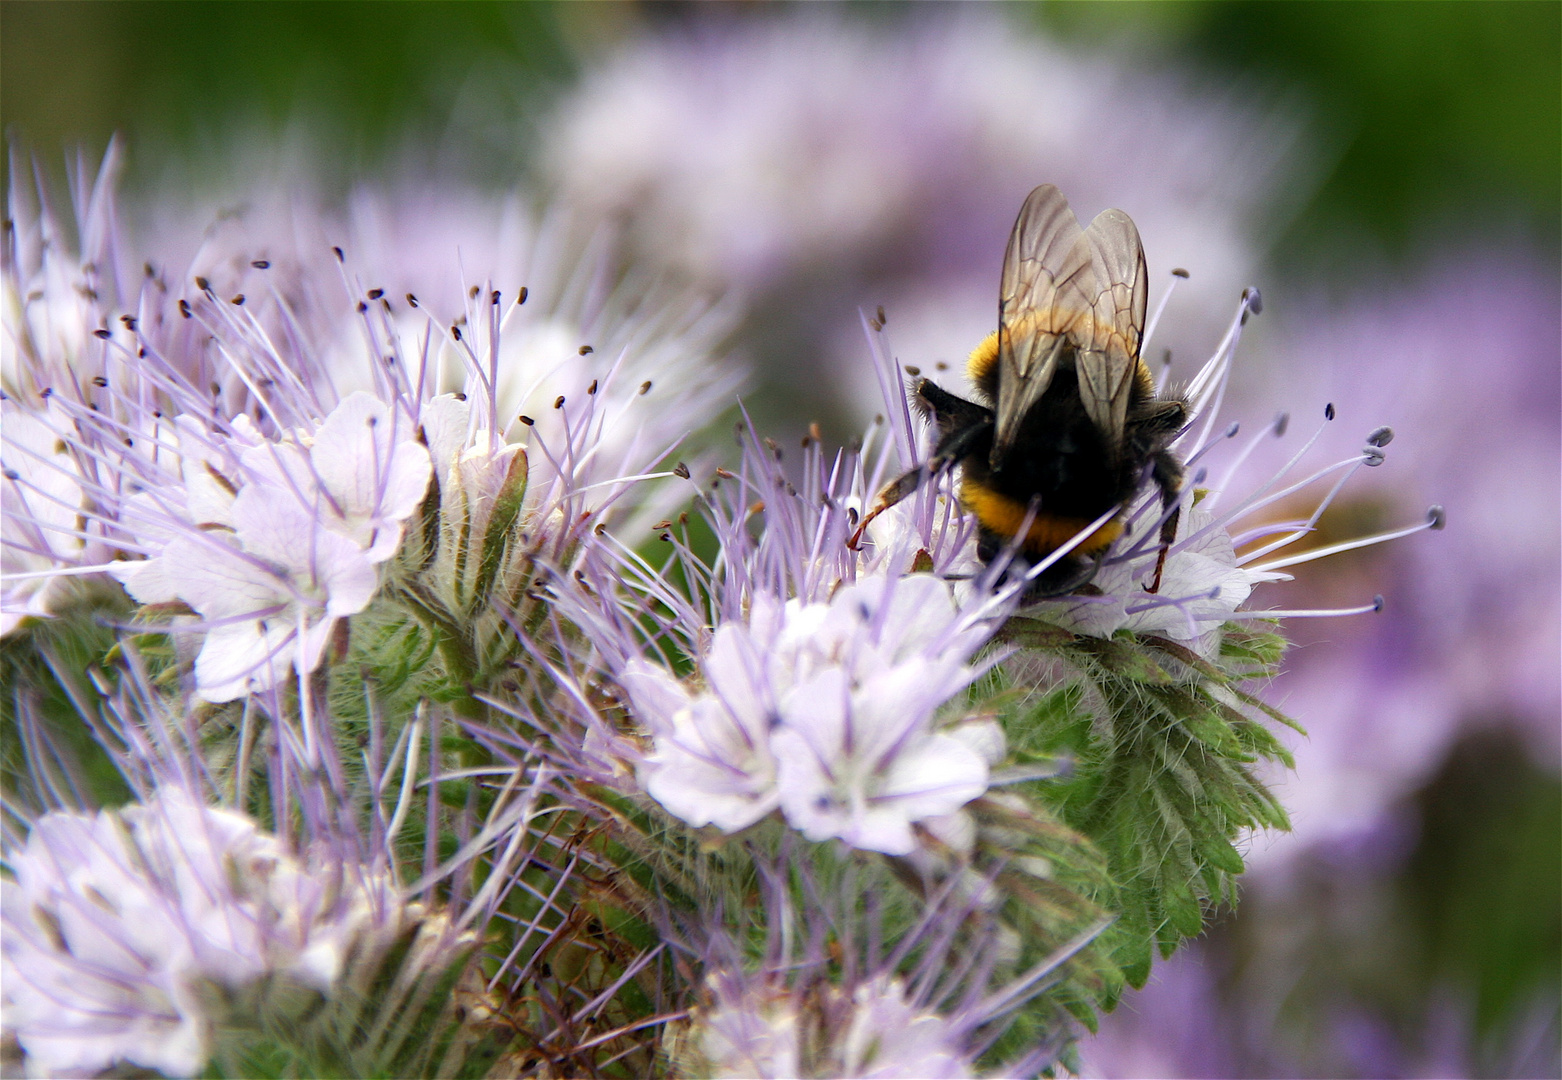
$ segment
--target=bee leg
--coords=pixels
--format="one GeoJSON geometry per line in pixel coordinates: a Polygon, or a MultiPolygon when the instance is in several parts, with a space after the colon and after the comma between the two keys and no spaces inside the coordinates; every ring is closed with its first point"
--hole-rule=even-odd
{"type": "Polygon", "coordinates": [[[859,550],[861,538],[868,525],[879,515],[913,493],[923,482],[935,473],[934,461],[924,464],[887,483],[877,494],[871,507],[858,524],[856,529],[847,541],[847,546],[853,550],[859,550]]]}
{"type": "Polygon", "coordinates": [[[918,487],[966,455],[975,443],[991,433],[992,415],[989,410],[951,394],[925,378],[914,387],[917,399],[933,413],[940,435],[932,457],[923,465],[889,482],[877,494],[872,505],[847,542],[849,548],[857,550],[866,527],[877,516],[916,491],[918,487]]]}
{"type": "Polygon", "coordinates": [[[1171,513],[1161,525],[1159,537],[1160,544],[1153,582],[1146,591],[1153,594],[1158,592],[1161,585],[1169,548],[1174,541],[1180,518],[1180,508],[1177,504],[1180,496],[1183,473],[1181,463],[1168,451],[1163,451],[1155,456],[1152,476],[1162,493],[1163,511],[1169,509],[1171,513]]]}

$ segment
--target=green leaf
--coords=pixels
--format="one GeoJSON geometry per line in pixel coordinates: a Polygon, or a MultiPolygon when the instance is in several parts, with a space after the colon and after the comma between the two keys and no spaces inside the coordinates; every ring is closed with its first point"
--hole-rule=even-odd
{"type": "Polygon", "coordinates": [[[1237,683],[1272,670],[1283,642],[1277,635],[1232,627],[1213,661],[1170,639],[1121,634],[1109,641],[1044,633],[1029,619],[1009,640],[1048,642],[1037,651],[1070,664],[1076,676],[1023,711],[1001,712],[1015,752],[1070,756],[1073,772],[1026,787],[1059,812],[1063,821],[1093,840],[1106,857],[1111,888],[1099,898],[1120,917],[1108,936],[1113,957],[1130,985],[1143,985],[1155,950],[1170,956],[1182,939],[1201,931],[1205,910],[1235,898],[1234,878],[1245,868],[1234,842],[1248,829],[1288,827],[1286,815],[1253,768],[1264,759],[1290,764],[1290,755],[1263,721],[1290,722],[1237,683]]]}
{"type": "Polygon", "coordinates": [[[1200,850],[1206,860],[1217,869],[1231,875],[1238,875],[1245,871],[1244,861],[1234,846],[1224,839],[1217,837],[1206,837],[1201,844],[1200,850]]]}

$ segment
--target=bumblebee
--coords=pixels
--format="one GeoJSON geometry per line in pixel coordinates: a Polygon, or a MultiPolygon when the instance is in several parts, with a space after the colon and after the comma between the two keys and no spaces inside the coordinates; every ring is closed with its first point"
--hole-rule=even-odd
{"type": "Polygon", "coordinates": [[[1003,264],[998,326],[971,354],[967,368],[979,400],[967,401],[922,378],[913,386],[914,403],[935,421],[938,438],[929,462],[883,487],[853,540],[874,516],[911,494],[924,480],[957,463],[961,468],[960,499],[979,524],[979,556],[988,563],[1008,549],[1033,566],[1112,513],[1069,552],[1036,577],[1029,595],[1049,597],[1087,587],[1112,542],[1123,532],[1122,513],[1147,481],[1157,484],[1162,498],[1161,556],[1150,591],[1158,591],[1167,546],[1175,536],[1184,467],[1168,445],[1188,421],[1185,401],[1157,396],[1151,375],[1140,357],[1147,301],[1146,265],[1138,232],[1127,213],[1108,208],[1083,229],[1058,188],[1045,184],[1029,193],[1010,236],[1003,264]]]}

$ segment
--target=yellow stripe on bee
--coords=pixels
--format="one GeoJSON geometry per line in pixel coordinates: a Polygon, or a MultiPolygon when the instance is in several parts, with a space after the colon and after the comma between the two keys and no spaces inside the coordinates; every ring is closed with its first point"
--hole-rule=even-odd
{"type": "MultiPolygon", "coordinates": [[[[966,480],[961,486],[961,501],[983,526],[994,533],[1011,538],[1017,534],[1024,523],[1028,508],[1025,504],[984,486],[966,480]]],[[[1067,543],[1092,523],[1087,520],[1038,514],[1027,531],[1023,547],[1031,555],[1044,555],[1067,543]]],[[[1121,523],[1114,519],[1099,527],[1072,550],[1092,556],[1112,543],[1123,532],[1121,523]]]]}
{"type": "MultiPolygon", "coordinates": [[[[1024,312],[1009,320],[1007,331],[1010,340],[1041,334],[1049,336],[1066,335],[1077,350],[1105,351],[1110,349],[1134,357],[1137,362],[1135,376],[1143,395],[1153,395],[1153,379],[1147,367],[1131,348],[1129,343],[1115,327],[1097,321],[1093,316],[1083,313],[1066,313],[1055,309],[1046,313],[1024,312]]],[[[970,354],[967,361],[967,373],[972,382],[979,384],[998,360],[1000,331],[994,331],[984,338],[970,354]]]]}

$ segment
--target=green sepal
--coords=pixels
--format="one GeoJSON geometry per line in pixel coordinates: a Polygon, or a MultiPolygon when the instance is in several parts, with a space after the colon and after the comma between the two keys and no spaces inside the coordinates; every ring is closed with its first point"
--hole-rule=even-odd
{"type": "Polygon", "coordinates": [[[471,595],[481,603],[488,595],[511,547],[511,536],[522,509],[527,488],[529,471],[527,457],[524,451],[518,450],[511,456],[504,479],[496,496],[489,521],[482,540],[482,551],[479,572],[471,595]]]}

